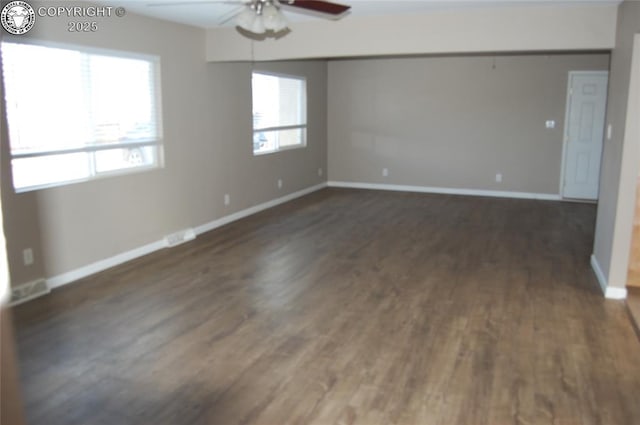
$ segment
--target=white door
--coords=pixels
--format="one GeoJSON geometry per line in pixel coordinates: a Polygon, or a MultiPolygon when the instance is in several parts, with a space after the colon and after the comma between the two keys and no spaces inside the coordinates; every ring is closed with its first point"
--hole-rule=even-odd
{"type": "Polygon", "coordinates": [[[564,198],[594,200],[598,199],[598,191],[605,116],[607,95],[608,75],[607,71],[569,72],[569,89],[567,103],[567,114],[565,128],[565,154],[563,184],[562,194],[564,198]]]}

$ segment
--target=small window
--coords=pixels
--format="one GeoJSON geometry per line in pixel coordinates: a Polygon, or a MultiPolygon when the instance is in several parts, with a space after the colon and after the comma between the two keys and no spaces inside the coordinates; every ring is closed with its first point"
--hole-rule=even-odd
{"type": "Polygon", "coordinates": [[[52,47],[23,43],[1,42],[6,107],[14,188],[19,192],[92,179],[99,177],[155,168],[162,165],[162,138],[159,84],[159,59],[154,57],[52,47]]]}
{"type": "Polygon", "coordinates": [[[254,155],[276,152],[281,150],[306,146],[306,131],[307,127],[306,108],[306,82],[305,78],[284,76],[253,72],[252,77],[253,117],[253,149],[254,155]]]}

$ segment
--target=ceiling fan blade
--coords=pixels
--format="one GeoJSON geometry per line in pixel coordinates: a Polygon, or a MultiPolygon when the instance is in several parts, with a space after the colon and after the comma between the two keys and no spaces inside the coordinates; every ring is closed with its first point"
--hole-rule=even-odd
{"type": "Polygon", "coordinates": [[[352,6],[343,5],[326,1],[316,0],[281,0],[281,4],[289,6],[294,7],[300,8],[332,15],[340,15],[344,13],[349,10],[352,6]]]}

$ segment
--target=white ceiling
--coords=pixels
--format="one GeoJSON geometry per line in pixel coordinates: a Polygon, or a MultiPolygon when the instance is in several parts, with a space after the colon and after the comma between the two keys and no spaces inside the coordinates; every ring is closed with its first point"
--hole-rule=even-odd
{"type": "MultiPolygon", "coordinates": [[[[112,6],[122,6],[131,12],[156,18],[204,28],[210,28],[222,26],[232,26],[234,22],[233,17],[242,9],[243,0],[94,0],[94,2],[112,6]]],[[[422,13],[428,13],[435,10],[500,6],[516,6],[536,4],[552,4],[556,5],[581,3],[598,4],[620,3],[620,0],[481,0],[381,0],[334,0],[335,2],[352,6],[351,11],[341,19],[362,16],[409,14],[422,13]]],[[[284,7],[288,21],[296,22],[317,19],[322,19],[316,15],[305,13],[300,13],[300,9],[284,7]]]]}

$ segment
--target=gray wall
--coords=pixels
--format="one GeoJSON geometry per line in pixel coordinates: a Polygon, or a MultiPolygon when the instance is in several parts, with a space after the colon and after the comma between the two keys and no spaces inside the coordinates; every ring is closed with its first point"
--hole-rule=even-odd
{"type": "MultiPolygon", "coordinates": [[[[620,192],[619,189],[624,186],[621,177],[625,139],[625,129],[627,118],[627,105],[629,94],[634,33],[640,33],[640,3],[635,1],[626,1],[619,7],[616,46],[612,53],[607,116],[606,120],[612,127],[612,139],[605,141],[602,162],[600,193],[594,248],[594,256],[609,284],[622,288],[626,282],[626,268],[629,252],[629,238],[622,238],[621,242],[616,241],[616,226],[622,209],[633,210],[635,187],[635,176],[631,176],[630,189],[620,192]]],[[[620,232],[632,233],[629,222],[626,229],[619,229],[620,232]]],[[[628,140],[628,143],[638,143],[638,141],[628,140]]]]}
{"type": "Polygon", "coordinates": [[[340,181],[466,189],[511,191],[550,194],[559,194],[567,79],[569,70],[608,70],[609,54],[553,54],[549,55],[521,55],[403,58],[329,61],[328,73],[328,99],[329,181],[340,181]],[[556,129],[545,129],[545,120],[556,120],[556,129]],[[495,183],[496,173],[503,173],[503,183],[495,183]],[[382,177],[382,167],[389,168],[389,177],[382,177]]]}
{"type": "Polygon", "coordinates": [[[309,125],[307,148],[256,157],[252,155],[251,63],[207,64],[204,58],[204,32],[199,29],[129,14],[124,18],[101,19],[99,31],[93,34],[71,34],[66,31],[66,19],[41,18],[30,34],[33,38],[159,55],[161,59],[165,167],[154,171],[97,180],[15,195],[7,181],[7,147],[3,145],[3,206],[13,286],[41,276],[52,277],[161,239],[165,235],[184,228],[198,226],[245,208],[321,183],[325,179],[317,174],[318,167],[326,170],[326,61],[290,62],[256,65],[256,68],[307,76],[309,125]],[[29,246],[35,248],[36,264],[30,267],[22,266],[21,250],[29,246]],[[231,196],[231,206],[225,207],[223,201],[225,192],[231,196]],[[277,189],[277,178],[283,178],[283,189],[277,189]]]}

